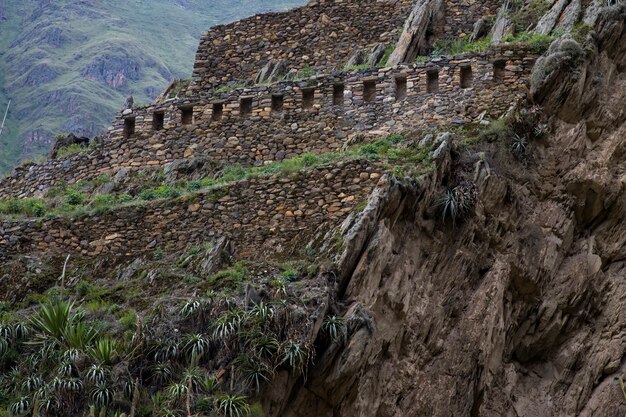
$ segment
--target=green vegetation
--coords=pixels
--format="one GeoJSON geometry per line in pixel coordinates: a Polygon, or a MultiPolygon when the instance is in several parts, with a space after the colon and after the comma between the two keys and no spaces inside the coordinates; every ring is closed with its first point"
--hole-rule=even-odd
{"type": "Polygon", "coordinates": [[[532,51],[538,54],[541,54],[546,51],[552,42],[554,41],[555,37],[550,35],[543,35],[535,33],[527,32],[523,32],[513,35],[509,35],[503,39],[503,42],[507,42],[511,44],[525,46],[531,48],[532,51]]]}
{"type": "Polygon", "coordinates": [[[235,289],[239,287],[249,276],[249,272],[245,264],[241,263],[238,263],[231,269],[224,270],[219,272],[210,278],[209,283],[212,286],[219,286],[223,288],[228,288],[235,289]]]}
{"type": "Polygon", "coordinates": [[[396,45],[395,44],[391,44],[386,47],[383,56],[377,66],[382,68],[386,66],[388,62],[391,55],[395,49],[396,45]]]}
{"type": "Polygon", "coordinates": [[[485,38],[472,42],[470,42],[464,39],[442,39],[435,42],[433,51],[431,55],[436,57],[437,56],[468,54],[483,52],[489,49],[491,38],[485,38]]]}
{"type": "Polygon", "coordinates": [[[103,214],[116,207],[145,204],[147,202],[162,199],[191,198],[197,193],[204,192],[208,200],[217,201],[228,193],[228,185],[239,181],[272,176],[288,176],[306,170],[332,163],[362,158],[384,161],[391,172],[400,177],[416,177],[430,171],[432,167],[429,148],[422,148],[413,143],[403,147],[404,137],[400,135],[393,135],[371,143],[349,149],[345,151],[316,154],[307,153],[297,157],[256,167],[227,166],[215,177],[184,181],[179,181],[172,185],[162,184],[140,190],[135,195],[123,194],[95,194],[90,197],[88,190],[93,190],[98,186],[111,180],[106,177],[99,177],[94,180],[82,182],[72,185],[65,184],[49,190],[45,199],[22,199],[16,198],[0,200],[0,215],[11,217],[75,216],[88,212],[103,214]]]}
{"type": "Polygon", "coordinates": [[[301,80],[309,78],[315,76],[317,73],[315,69],[308,65],[306,65],[306,66],[294,74],[288,74],[287,77],[288,79],[297,80],[301,80]]]}

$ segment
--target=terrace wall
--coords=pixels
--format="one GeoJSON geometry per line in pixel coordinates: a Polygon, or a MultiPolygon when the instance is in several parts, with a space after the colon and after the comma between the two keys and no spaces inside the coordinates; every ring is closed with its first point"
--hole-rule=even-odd
{"type": "Polygon", "coordinates": [[[326,226],[335,225],[343,220],[359,202],[365,200],[380,178],[382,169],[373,162],[365,160],[354,160],[321,167],[289,177],[268,177],[239,182],[228,187],[171,200],[154,202],[140,206],[119,207],[104,215],[88,215],[73,219],[58,217],[49,219],[0,222],[0,262],[16,254],[42,253],[48,255],[78,254],[85,256],[97,256],[104,253],[114,253],[120,256],[136,256],[154,251],[157,247],[168,250],[179,250],[208,241],[215,237],[226,236],[232,240],[240,257],[250,253],[274,253],[293,248],[296,243],[306,243],[326,226]]]}
{"type": "Polygon", "coordinates": [[[380,43],[393,44],[398,36],[413,4],[411,0],[330,0],[312,2],[307,6],[283,12],[262,14],[226,25],[215,26],[202,35],[196,57],[190,89],[191,95],[230,81],[254,79],[259,71],[269,62],[288,61],[288,67],[295,70],[311,67],[323,72],[342,67],[356,49],[364,49],[380,43]]]}

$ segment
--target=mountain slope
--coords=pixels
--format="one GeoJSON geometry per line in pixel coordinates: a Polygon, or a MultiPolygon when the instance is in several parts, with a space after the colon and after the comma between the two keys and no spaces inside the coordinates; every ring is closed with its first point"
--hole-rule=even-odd
{"type": "Polygon", "coordinates": [[[132,94],[137,102],[149,102],[174,78],[187,78],[190,74],[199,33],[213,25],[234,20],[263,11],[280,10],[302,5],[302,0],[210,1],[190,0],[136,0],[126,1],[64,0],[60,1],[30,0],[19,2],[0,0],[0,111],[4,112],[9,98],[13,100],[7,126],[0,140],[0,172],[8,170],[18,159],[31,158],[46,151],[54,134],[69,131],[87,135],[97,134],[106,127],[127,96],[132,94]]]}

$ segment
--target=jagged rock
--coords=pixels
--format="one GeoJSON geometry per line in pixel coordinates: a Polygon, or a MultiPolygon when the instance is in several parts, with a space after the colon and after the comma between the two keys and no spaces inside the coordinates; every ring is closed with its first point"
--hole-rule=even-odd
{"type": "Polygon", "coordinates": [[[575,24],[579,21],[580,17],[582,11],[581,0],[571,0],[571,2],[564,10],[556,27],[556,29],[560,29],[566,32],[571,32],[575,24]]]}
{"type": "Polygon", "coordinates": [[[541,18],[536,27],[535,30],[536,33],[546,35],[551,33],[555,28],[563,12],[569,4],[571,0],[557,0],[553,5],[549,11],[541,18]]]}
{"type": "Polygon", "coordinates": [[[255,79],[255,83],[258,84],[265,82],[268,80],[271,73],[274,67],[274,65],[273,61],[269,61],[260,71],[255,79]]]}
{"type": "Polygon", "coordinates": [[[426,47],[426,35],[428,27],[434,16],[438,15],[442,8],[443,0],[418,0],[415,4],[406,22],[401,35],[394,50],[390,56],[387,65],[392,66],[397,65],[403,62],[412,62],[418,55],[422,49],[426,47]]]}
{"type": "Polygon", "coordinates": [[[90,139],[86,137],[80,137],[76,136],[72,133],[58,137],[50,152],[48,156],[49,159],[54,159],[57,155],[59,150],[74,144],[86,147],[90,144],[90,139]]]}
{"type": "Polygon", "coordinates": [[[604,4],[604,0],[593,0],[587,7],[584,14],[583,18],[583,22],[588,25],[591,26],[595,25],[597,19],[599,15],[600,11],[604,4]]]}
{"type": "Polygon", "coordinates": [[[366,60],[366,64],[370,67],[375,67],[380,61],[384,55],[386,47],[386,44],[383,43],[379,43],[379,44],[375,46],[369,54],[369,55],[366,60]]]}
{"type": "Polygon", "coordinates": [[[278,61],[272,70],[270,75],[269,76],[269,81],[276,81],[281,79],[285,77],[289,70],[289,64],[288,60],[284,59],[278,61]]]}
{"type": "Polygon", "coordinates": [[[354,67],[363,64],[367,58],[366,52],[362,50],[358,49],[353,52],[353,53],[348,60],[345,66],[349,68],[350,67],[354,67]]]}
{"type": "Polygon", "coordinates": [[[472,33],[469,38],[469,42],[473,42],[477,40],[482,38],[489,33],[490,28],[487,21],[483,18],[479,18],[474,25],[472,33]]]}
{"type": "Polygon", "coordinates": [[[125,103],[123,107],[123,110],[128,110],[133,108],[134,104],[134,99],[132,95],[127,97],[125,103]]]}
{"type": "Polygon", "coordinates": [[[506,36],[513,33],[513,24],[510,16],[512,7],[512,0],[505,0],[504,2],[498,11],[495,22],[492,28],[491,33],[491,45],[499,45],[506,36]]]}

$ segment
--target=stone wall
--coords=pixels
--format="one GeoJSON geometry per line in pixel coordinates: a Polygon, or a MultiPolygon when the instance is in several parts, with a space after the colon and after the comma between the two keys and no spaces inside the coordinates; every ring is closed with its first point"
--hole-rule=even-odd
{"type": "Polygon", "coordinates": [[[165,103],[139,110],[126,110],[115,122],[104,144],[69,158],[18,168],[14,174],[0,181],[0,197],[34,195],[62,181],[70,183],[104,174],[112,174],[123,167],[138,169],[163,165],[177,159],[199,156],[207,156],[217,161],[250,165],[292,157],[307,152],[321,153],[341,148],[350,133],[373,129],[391,132],[450,124],[461,124],[473,121],[479,117],[496,118],[503,114],[517,99],[525,94],[525,84],[535,57],[526,49],[518,48],[514,50],[497,49],[481,54],[434,60],[426,63],[394,68],[336,73],[300,81],[280,82],[272,85],[199,95],[195,101],[170,100],[165,103]],[[193,110],[190,124],[184,124],[181,108],[193,110]],[[154,114],[162,114],[163,124],[155,131],[154,114]],[[133,133],[125,135],[125,122],[134,120],[133,133]],[[305,106],[306,96],[304,92],[314,87],[312,101],[305,106]],[[373,87],[372,93],[367,97],[366,84],[373,87]],[[243,106],[249,114],[242,114],[242,98],[248,104],[243,106]],[[213,114],[218,107],[222,109],[219,119],[213,114]]]}
{"type": "Polygon", "coordinates": [[[455,38],[468,36],[472,33],[474,24],[481,18],[490,17],[494,17],[502,3],[500,0],[487,0],[483,1],[471,0],[455,0],[453,1],[444,1],[442,17],[435,22],[434,27],[434,31],[435,39],[455,38]]]}
{"type": "Polygon", "coordinates": [[[245,80],[256,77],[257,73],[269,62],[287,60],[289,69],[300,70],[309,66],[323,73],[344,66],[355,49],[364,49],[380,43],[393,44],[402,27],[411,7],[412,0],[324,0],[312,2],[307,6],[284,12],[262,14],[227,25],[215,26],[202,35],[196,58],[190,90],[193,93],[234,80],[245,80]]]}
{"type": "Polygon", "coordinates": [[[100,216],[88,215],[73,219],[61,218],[0,222],[0,261],[16,254],[42,253],[48,255],[80,254],[87,256],[95,256],[105,253],[113,253],[123,256],[134,256],[152,252],[158,247],[165,250],[178,250],[223,236],[233,239],[239,257],[249,253],[274,253],[293,248],[295,244],[305,244],[326,225],[335,225],[343,220],[358,203],[365,200],[380,178],[382,168],[369,160],[354,160],[313,169],[287,177],[268,177],[243,181],[224,188],[165,201],[157,201],[141,206],[122,207],[100,216]]]}

